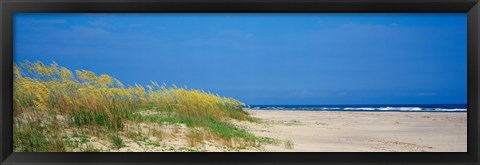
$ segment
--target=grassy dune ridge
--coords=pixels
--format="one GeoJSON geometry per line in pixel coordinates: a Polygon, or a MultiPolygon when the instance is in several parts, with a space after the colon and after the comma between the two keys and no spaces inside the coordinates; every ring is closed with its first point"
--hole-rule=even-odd
{"type": "MultiPolygon", "coordinates": [[[[152,81],[150,85],[143,86],[136,84],[132,86],[125,86],[118,80],[106,74],[97,75],[91,71],[83,70],[72,71],[53,62],[49,66],[39,62],[25,61],[14,66],[14,150],[18,152],[56,152],[71,151],[80,147],[80,143],[89,137],[110,140],[113,148],[120,148],[124,146],[122,137],[126,136],[133,140],[145,136],[153,136],[160,137],[164,136],[162,130],[154,128],[147,133],[131,128],[140,127],[135,125],[140,123],[153,124],[160,127],[166,125],[182,125],[189,128],[186,139],[192,147],[209,139],[225,145],[230,148],[242,148],[259,146],[257,137],[243,129],[239,128],[230,122],[231,120],[250,121],[257,121],[241,108],[246,105],[235,99],[199,90],[162,85],[152,81]],[[71,139],[81,138],[77,141],[71,139]]],[[[89,145],[81,151],[99,151],[89,145]]],[[[157,142],[163,139],[157,138],[157,142]]]]}

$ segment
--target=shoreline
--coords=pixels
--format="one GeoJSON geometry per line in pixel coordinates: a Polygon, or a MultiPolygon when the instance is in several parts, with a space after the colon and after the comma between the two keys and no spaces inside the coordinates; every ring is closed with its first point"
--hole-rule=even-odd
{"type": "Polygon", "coordinates": [[[283,109],[253,109],[243,108],[243,110],[248,111],[285,111],[304,112],[358,112],[362,113],[363,112],[367,113],[374,112],[381,112],[406,113],[466,113],[469,111],[407,111],[389,110],[301,110],[283,109]]]}
{"type": "Polygon", "coordinates": [[[258,110],[244,109],[251,115],[260,119],[262,123],[252,123],[242,122],[238,124],[257,136],[278,139],[282,143],[275,145],[266,146],[266,151],[277,152],[467,152],[467,113],[437,112],[385,112],[379,113],[351,111],[316,111],[284,110],[258,110]],[[287,146],[287,142],[292,143],[291,147],[287,146]]]}

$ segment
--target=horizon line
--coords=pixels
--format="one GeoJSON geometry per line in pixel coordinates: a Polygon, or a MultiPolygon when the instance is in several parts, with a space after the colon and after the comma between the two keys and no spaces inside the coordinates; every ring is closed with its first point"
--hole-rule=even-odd
{"type": "Polygon", "coordinates": [[[416,104],[410,103],[404,104],[398,103],[395,103],[391,104],[246,104],[249,106],[253,105],[258,106],[270,106],[274,105],[289,106],[300,106],[305,105],[312,106],[310,105],[321,106],[325,106],[342,105],[436,105],[444,105],[448,104],[453,105],[469,105],[466,103],[422,103],[416,104]]]}

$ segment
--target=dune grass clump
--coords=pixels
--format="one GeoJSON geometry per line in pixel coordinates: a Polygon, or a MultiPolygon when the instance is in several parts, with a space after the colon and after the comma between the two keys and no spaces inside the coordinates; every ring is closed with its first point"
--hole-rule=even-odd
{"type": "MultiPolygon", "coordinates": [[[[160,124],[183,124],[191,128],[200,127],[217,137],[226,141],[237,139],[251,143],[256,140],[254,135],[229,123],[230,119],[254,121],[255,119],[250,116],[242,108],[245,104],[235,99],[221,96],[205,91],[172,86],[162,85],[152,81],[150,85],[143,86],[136,84],[132,86],[125,86],[118,80],[106,74],[98,75],[90,71],[84,70],[72,71],[53,62],[49,66],[39,62],[33,63],[26,61],[14,66],[14,140],[15,151],[66,151],[64,136],[68,133],[64,130],[79,130],[83,133],[99,136],[125,131],[126,123],[150,122],[160,124]],[[140,115],[141,111],[156,112],[150,115],[140,115]]],[[[113,139],[115,146],[118,141],[113,139]]],[[[194,139],[203,139],[198,136],[194,139]]]]}
{"type": "Polygon", "coordinates": [[[33,125],[28,128],[16,128],[14,134],[14,147],[18,150],[25,152],[64,152],[66,147],[62,139],[59,139],[56,133],[51,132],[50,128],[43,126],[37,125],[33,125]]]}
{"type": "Polygon", "coordinates": [[[195,147],[199,145],[203,142],[203,139],[204,137],[200,131],[195,129],[192,129],[188,131],[187,136],[187,141],[189,146],[191,147],[195,147]]]}
{"type": "Polygon", "coordinates": [[[110,138],[112,142],[114,148],[119,149],[123,147],[125,147],[125,145],[122,138],[117,135],[111,135],[110,138]]]}
{"type": "Polygon", "coordinates": [[[294,144],[292,140],[287,140],[285,143],[285,148],[288,149],[292,150],[294,148],[294,144]]]}
{"type": "Polygon", "coordinates": [[[84,148],[83,152],[100,152],[101,150],[96,148],[92,145],[87,145],[85,149],[84,148]]]}

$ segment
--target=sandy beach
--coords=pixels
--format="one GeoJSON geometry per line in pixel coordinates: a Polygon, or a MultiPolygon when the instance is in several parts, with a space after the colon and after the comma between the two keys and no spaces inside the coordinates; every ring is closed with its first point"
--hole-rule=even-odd
{"type": "MultiPolygon", "coordinates": [[[[467,113],[463,112],[456,113],[440,112],[352,112],[305,111],[262,110],[246,110],[253,116],[257,118],[257,122],[230,120],[233,124],[253,134],[260,139],[258,147],[250,147],[233,149],[228,147],[216,140],[206,137],[196,146],[189,145],[188,136],[189,129],[185,124],[173,125],[158,125],[154,123],[130,123],[126,130],[118,135],[123,139],[124,146],[116,150],[108,140],[96,137],[90,137],[86,139],[86,143],[72,151],[78,152],[89,145],[102,151],[115,152],[189,152],[193,151],[208,152],[467,152],[467,113]],[[143,135],[133,138],[128,132],[134,130],[140,131],[143,135]],[[161,134],[155,134],[158,130],[161,134]]],[[[74,141],[82,141],[79,137],[75,137],[70,129],[69,137],[71,135],[74,141]]]]}
{"type": "Polygon", "coordinates": [[[467,113],[417,112],[358,112],[292,111],[268,110],[248,110],[249,113],[256,117],[260,118],[264,122],[256,123],[243,122],[238,124],[258,136],[275,138],[283,142],[277,145],[273,145],[265,146],[266,151],[293,152],[467,152],[467,113]],[[288,142],[290,146],[287,146],[285,142],[288,142]]]}

